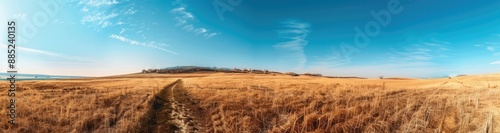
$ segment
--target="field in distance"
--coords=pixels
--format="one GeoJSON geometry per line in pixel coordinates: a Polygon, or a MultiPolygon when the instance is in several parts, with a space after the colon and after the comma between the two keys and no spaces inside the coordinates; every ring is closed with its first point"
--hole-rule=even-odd
{"type": "MultiPolygon", "coordinates": [[[[249,132],[454,132],[500,132],[500,74],[464,76],[451,78],[429,79],[407,79],[403,78],[383,79],[331,78],[312,76],[293,76],[278,74],[226,73],[214,72],[198,72],[179,74],[133,74],[107,77],[55,80],[33,80],[16,82],[18,87],[16,92],[17,106],[16,125],[9,125],[7,116],[3,115],[0,121],[0,132],[176,132],[232,132],[236,133],[249,132]]],[[[0,94],[1,114],[8,114],[8,97],[6,92],[0,94]]],[[[8,88],[8,82],[1,82],[1,88],[8,88]]]]}

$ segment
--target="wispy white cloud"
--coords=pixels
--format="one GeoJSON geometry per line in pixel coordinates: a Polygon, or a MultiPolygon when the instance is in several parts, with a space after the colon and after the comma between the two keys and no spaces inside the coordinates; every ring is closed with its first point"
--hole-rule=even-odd
{"type": "Polygon", "coordinates": [[[115,0],[83,0],[78,4],[86,4],[88,5],[97,7],[102,6],[108,6],[117,4],[119,3],[115,0]]]}
{"type": "Polygon", "coordinates": [[[113,23],[109,20],[113,18],[114,18],[119,15],[115,13],[110,14],[106,14],[96,13],[98,14],[85,16],[80,20],[82,24],[89,23],[94,23],[101,26],[102,28],[106,28],[108,26],[112,24],[113,23]]]}
{"type": "Polygon", "coordinates": [[[88,12],[90,10],[86,7],[84,7],[80,10],[83,12],[88,12]]]}
{"type": "MultiPolygon", "coordinates": [[[[346,57],[344,47],[334,47],[327,55],[314,57],[311,60],[308,66],[305,70],[311,72],[324,73],[325,75],[340,76],[366,76],[370,77],[385,76],[405,76],[416,77],[433,75],[434,72],[439,73],[443,72],[448,73],[448,69],[443,69],[440,65],[445,58],[448,58],[448,54],[452,51],[449,47],[451,43],[433,38],[429,38],[424,41],[420,41],[417,43],[409,43],[408,45],[398,48],[388,49],[388,52],[384,53],[365,53],[359,58],[346,57]]],[[[357,52],[361,52],[359,49],[357,52]]]]}
{"type": "Polygon", "coordinates": [[[496,51],[498,47],[499,48],[500,47],[500,43],[492,42],[485,42],[481,44],[474,44],[473,46],[482,48],[486,49],[486,50],[491,52],[493,55],[494,56],[498,56],[500,53],[496,51]]]}
{"type": "Polygon", "coordinates": [[[491,46],[488,46],[485,48],[489,51],[494,52],[495,51],[495,47],[491,46]]]}
{"type": "Polygon", "coordinates": [[[177,18],[188,19],[194,19],[194,15],[190,12],[186,11],[186,8],[184,7],[180,7],[172,9],[172,11],[170,12],[179,14],[181,15],[177,18]]]}
{"type": "Polygon", "coordinates": [[[134,7],[129,8],[126,12],[125,10],[124,14],[128,15],[132,15],[136,13],[137,12],[139,11],[137,10],[135,10],[134,7]]]}
{"type": "Polygon", "coordinates": [[[448,43],[442,41],[433,41],[418,43],[395,49],[388,53],[380,55],[381,60],[374,62],[363,62],[363,64],[357,64],[347,65],[350,61],[350,59],[345,59],[338,50],[334,50],[333,55],[331,55],[327,58],[320,59],[307,69],[316,70],[322,70],[327,72],[327,74],[338,76],[365,76],[369,77],[386,76],[405,76],[416,77],[432,75],[432,73],[446,71],[434,65],[438,59],[447,57],[447,51],[452,51],[446,47],[448,43]]]}
{"type": "MultiPolygon", "coordinates": [[[[17,46],[16,48],[20,51],[22,52],[26,52],[35,54],[39,54],[49,56],[58,57],[64,59],[75,61],[82,63],[91,63],[95,61],[88,59],[86,59],[81,57],[71,56],[54,52],[50,51],[43,50],[30,48],[17,46]]],[[[4,44],[0,44],[0,46],[3,50],[3,48],[7,48],[8,45],[4,44]]]]}
{"type": "Polygon", "coordinates": [[[190,24],[183,26],[182,30],[183,29],[191,32],[192,31],[195,29],[193,25],[190,24]]]}
{"type": "Polygon", "coordinates": [[[124,22],[120,21],[115,24],[120,25],[126,24],[124,22]]]}
{"type": "Polygon", "coordinates": [[[213,32],[204,27],[198,27],[193,24],[193,20],[194,22],[196,19],[193,13],[189,12],[184,5],[180,4],[180,1],[177,1],[177,4],[179,6],[175,8],[170,11],[171,13],[176,15],[176,17],[174,18],[177,22],[176,26],[182,27],[181,29],[185,30],[185,31],[194,33],[197,36],[201,35],[203,37],[207,39],[212,38],[212,37],[221,34],[217,32],[213,32]]]}
{"type": "Polygon", "coordinates": [[[314,62],[312,62],[310,66],[313,68],[322,68],[327,69],[336,67],[344,65],[350,63],[350,60],[347,59],[342,56],[337,50],[332,50],[334,51],[330,54],[326,56],[318,57],[315,58],[314,62]]]}
{"type": "Polygon", "coordinates": [[[121,25],[125,23],[120,20],[128,19],[129,16],[134,14],[139,11],[130,5],[124,5],[124,3],[119,2],[116,0],[81,0],[77,3],[80,5],[81,9],[80,11],[84,14],[80,20],[81,24],[88,25],[89,28],[93,28],[98,31],[105,28],[112,26],[121,25]],[[116,5],[120,5],[119,7],[116,5]]]}
{"type": "Polygon", "coordinates": [[[307,68],[307,72],[322,73],[329,76],[343,76],[347,77],[356,76],[371,78],[375,78],[379,76],[390,77],[410,77],[419,78],[433,76],[445,76],[443,75],[435,75],[438,73],[449,73],[453,71],[444,68],[436,67],[432,66],[432,64],[424,62],[407,62],[405,63],[395,63],[389,64],[385,63],[365,64],[344,66],[328,67],[316,65],[307,68]]]}
{"type": "Polygon", "coordinates": [[[278,30],[278,33],[280,37],[287,39],[292,39],[289,41],[277,43],[276,45],[273,45],[273,47],[278,49],[283,50],[289,51],[291,56],[290,58],[297,60],[298,64],[296,68],[296,69],[300,69],[304,67],[307,60],[306,56],[304,53],[304,48],[308,43],[309,42],[305,39],[310,31],[309,30],[310,25],[307,23],[301,22],[294,20],[290,20],[282,23],[282,25],[285,29],[278,30]]]}
{"type": "Polygon", "coordinates": [[[489,64],[496,65],[500,65],[500,59],[499,61],[492,62],[489,64]]]}
{"type": "Polygon", "coordinates": [[[210,33],[208,34],[203,34],[203,37],[208,38],[210,38],[219,34],[220,33],[210,33]]]}
{"type": "Polygon", "coordinates": [[[127,29],[126,28],[122,28],[119,34],[121,34],[125,33],[127,29]]]}
{"type": "MultiPolygon", "coordinates": [[[[141,12],[134,6],[135,4],[129,0],[79,0],[78,4],[81,9],[81,12],[84,14],[80,20],[82,24],[86,25],[90,28],[96,28],[93,30],[100,31],[106,29],[106,31],[114,31],[115,33],[110,35],[110,38],[114,39],[133,45],[137,45],[156,49],[177,55],[177,53],[167,49],[166,47],[170,45],[162,43],[158,43],[154,41],[149,41],[148,38],[150,28],[144,23],[151,23],[151,22],[138,19],[134,18],[136,13],[141,12]],[[126,35],[131,35],[135,38],[140,38],[144,41],[139,41],[136,39],[131,39],[126,35]],[[114,27],[111,29],[107,29],[105,28],[114,27]]],[[[207,32],[206,29],[198,32],[207,32]]],[[[177,9],[180,11],[182,9],[177,9]]],[[[190,14],[185,14],[188,16],[190,14]]]]}
{"type": "MultiPolygon", "coordinates": [[[[496,51],[498,50],[496,49],[500,47],[500,43],[492,42],[485,42],[481,44],[474,44],[473,46],[486,49],[488,51],[492,54],[493,58],[494,57],[500,56],[500,52],[496,51]]],[[[500,59],[499,61],[491,62],[488,64],[492,65],[496,65],[500,64],[500,59]]],[[[496,35],[500,36],[500,34],[494,34],[492,35],[496,35]]]]}
{"type": "Polygon", "coordinates": [[[399,50],[393,50],[392,52],[388,53],[387,54],[388,58],[387,59],[392,62],[430,62],[437,58],[441,58],[446,57],[448,56],[444,53],[449,50],[449,49],[445,47],[445,44],[441,44],[429,42],[422,42],[424,43],[415,44],[408,46],[405,47],[399,50]]]}
{"type": "Polygon", "coordinates": [[[169,50],[164,47],[170,46],[170,45],[162,43],[152,42],[142,42],[134,40],[118,35],[112,34],[110,37],[117,40],[128,43],[132,45],[135,45],[147,47],[156,49],[171,53],[177,55],[178,55],[177,53],[169,50]]]}
{"type": "Polygon", "coordinates": [[[199,29],[195,29],[194,32],[196,35],[203,34],[207,32],[208,31],[204,28],[197,28],[199,29]]]}
{"type": "Polygon", "coordinates": [[[333,49],[332,54],[325,57],[319,57],[305,70],[312,72],[324,73],[325,75],[338,76],[359,76],[372,77],[383,76],[392,77],[396,76],[415,77],[425,77],[430,75],[439,76],[433,73],[448,73],[452,71],[443,68],[436,65],[439,59],[448,57],[447,56],[448,51],[452,51],[446,45],[450,43],[446,43],[443,41],[436,41],[432,40],[432,41],[418,43],[395,49],[388,53],[379,55],[381,59],[373,62],[367,61],[362,62],[362,64],[350,64],[350,59],[344,58],[339,50],[333,49]]]}

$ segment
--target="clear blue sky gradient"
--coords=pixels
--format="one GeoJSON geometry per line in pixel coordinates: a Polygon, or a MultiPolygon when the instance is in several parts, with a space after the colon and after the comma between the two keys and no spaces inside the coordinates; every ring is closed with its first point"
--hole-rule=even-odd
{"type": "MultiPolygon", "coordinates": [[[[102,76],[137,72],[145,68],[158,68],[182,65],[191,65],[266,69],[280,71],[311,72],[334,76],[350,76],[377,77],[381,75],[388,77],[396,76],[424,78],[463,74],[500,73],[500,7],[500,1],[461,1],[389,0],[381,1],[359,0],[340,0],[336,1],[318,0],[207,0],[200,1],[176,0],[38,0],[33,1],[25,0],[14,1],[2,0],[0,4],[0,21],[5,22],[11,19],[18,21],[19,68],[21,73],[90,76],[102,76]]],[[[6,56],[6,32],[0,32],[2,37],[2,53],[6,56]]],[[[2,70],[7,68],[6,58],[0,58],[2,70]]],[[[0,29],[6,31],[6,23],[0,29]]]]}

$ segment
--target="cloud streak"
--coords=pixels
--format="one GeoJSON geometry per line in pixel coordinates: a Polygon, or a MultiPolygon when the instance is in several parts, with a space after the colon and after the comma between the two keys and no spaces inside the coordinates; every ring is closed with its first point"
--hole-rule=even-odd
{"type": "Polygon", "coordinates": [[[441,58],[446,57],[448,56],[444,53],[450,49],[446,48],[444,44],[435,43],[431,42],[422,42],[424,43],[415,44],[405,47],[404,47],[400,50],[393,50],[393,52],[387,53],[388,57],[388,60],[394,62],[430,62],[437,58],[441,58]]]}
{"type": "MultiPolygon", "coordinates": [[[[71,56],[66,55],[54,52],[37,49],[28,48],[26,47],[16,46],[17,49],[22,52],[27,52],[36,54],[40,54],[50,56],[57,57],[69,60],[78,61],[80,63],[91,63],[95,61],[79,57],[71,56]]],[[[8,45],[4,44],[1,44],[0,46],[3,50],[3,48],[7,48],[8,45]]]]}
{"type": "Polygon", "coordinates": [[[119,3],[115,0],[83,0],[78,4],[84,4],[84,3],[91,6],[97,7],[104,6],[108,6],[117,4],[119,3]]]}
{"type": "Polygon", "coordinates": [[[110,14],[106,14],[98,13],[94,15],[89,15],[85,16],[80,20],[82,24],[91,23],[93,23],[100,26],[101,28],[105,28],[113,24],[111,21],[111,19],[112,19],[119,15],[115,13],[110,14]]]}
{"type": "Polygon", "coordinates": [[[370,78],[375,78],[379,76],[392,77],[411,77],[420,78],[432,76],[440,76],[435,73],[447,73],[452,72],[442,68],[430,66],[431,64],[423,62],[408,62],[404,63],[397,64],[399,63],[385,64],[364,64],[360,65],[338,66],[334,67],[316,66],[309,67],[307,71],[309,72],[322,73],[329,76],[343,76],[347,77],[356,76],[360,76],[370,78]]]}
{"type": "Polygon", "coordinates": [[[314,62],[313,62],[311,66],[317,68],[323,68],[325,69],[332,68],[350,63],[350,60],[352,59],[347,59],[340,53],[338,49],[334,48],[331,53],[331,54],[324,56],[316,57],[314,62]]]}
{"type": "Polygon", "coordinates": [[[220,34],[221,33],[211,31],[206,28],[202,27],[198,27],[191,23],[197,19],[195,17],[191,12],[187,11],[186,7],[179,3],[179,0],[178,3],[179,6],[175,8],[170,11],[173,14],[177,16],[174,18],[177,22],[176,26],[182,27],[181,29],[185,30],[185,31],[194,33],[197,36],[201,36],[207,39],[209,39],[215,36],[220,34]]]}
{"type": "Polygon", "coordinates": [[[309,43],[306,39],[307,36],[310,31],[309,29],[310,25],[308,23],[300,22],[294,20],[290,20],[288,21],[282,22],[282,26],[285,28],[277,31],[279,35],[281,38],[290,39],[289,41],[277,43],[276,45],[273,45],[274,48],[282,50],[289,51],[291,56],[289,57],[297,60],[298,64],[296,68],[296,69],[300,69],[304,67],[307,61],[306,55],[304,53],[304,47],[309,43]]]}
{"type": "MultiPolygon", "coordinates": [[[[136,38],[142,38],[143,40],[147,40],[148,34],[150,27],[145,26],[143,21],[142,23],[140,19],[136,20],[133,16],[139,12],[134,3],[129,1],[105,0],[80,0],[78,4],[81,8],[81,12],[84,14],[80,20],[82,24],[87,25],[91,28],[95,28],[96,31],[104,30],[109,31],[115,29],[115,33],[108,36],[113,39],[133,45],[141,46],[155,49],[159,50],[173,54],[178,55],[177,53],[170,50],[165,47],[171,46],[169,45],[152,41],[140,41],[128,38],[125,36],[133,36],[136,38]],[[108,28],[112,27],[113,29],[108,28]]],[[[202,33],[207,31],[206,30],[198,32],[202,33]]],[[[186,16],[190,17],[188,13],[186,16]]]]}
{"type": "Polygon", "coordinates": [[[500,45],[500,43],[489,42],[485,42],[481,44],[474,44],[473,46],[486,49],[488,51],[494,56],[499,56],[500,54],[500,52],[497,51],[497,49],[500,45]]]}
{"type": "Polygon", "coordinates": [[[492,62],[489,64],[494,65],[500,65],[500,59],[499,61],[492,62]]]}
{"type": "Polygon", "coordinates": [[[110,37],[117,40],[128,43],[132,45],[134,45],[146,47],[157,49],[166,52],[171,53],[177,55],[178,55],[177,53],[169,50],[164,47],[171,46],[163,43],[151,42],[142,42],[134,40],[118,35],[112,34],[110,37]]]}
{"type": "MultiPolygon", "coordinates": [[[[386,76],[399,76],[422,77],[432,75],[435,73],[448,73],[452,72],[437,65],[441,58],[446,58],[448,51],[452,51],[447,47],[448,42],[431,41],[429,42],[423,42],[410,45],[401,48],[395,49],[385,54],[380,55],[381,59],[374,62],[365,62],[361,64],[346,65],[349,61],[342,58],[342,55],[334,49],[333,55],[324,58],[320,58],[307,68],[309,70],[307,71],[324,73],[328,75],[337,76],[365,76],[369,77],[386,76]]],[[[433,76],[439,76],[438,74],[433,76]]]]}
{"type": "Polygon", "coordinates": [[[99,31],[102,29],[112,26],[124,24],[119,19],[124,19],[131,15],[132,15],[139,11],[129,5],[125,5],[123,2],[119,2],[116,0],[81,0],[77,3],[82,7],[80,10],[84,15],[80,20],[81,23],[90,27],[95,28],[95,30],[99,31]],[[118,4],[121,8],[116,8],[118,4]]]}
{"type": "Polygon", "coordinates": [[[485,48],[488,49],[486,50],[493,52],[495,51],[495,47],[491,46],[489,46],[485,48]]]}

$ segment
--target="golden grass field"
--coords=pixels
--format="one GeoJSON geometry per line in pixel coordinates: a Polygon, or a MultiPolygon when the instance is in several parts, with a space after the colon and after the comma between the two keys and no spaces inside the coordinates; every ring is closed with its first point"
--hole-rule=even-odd
{"type": "MultiPolygon", "coordinates": [[[[174,74],[135,74],[109,77],[57,80],[17,81],[17,125],[9,125],[6,114],[0,120],[0,132],[168,132],[219,132],[242,133],[275,132],[385,132],[482,132],[500,132],[500,74],[466,76],[437,79],[407,79],[403,78],[385,79],[357,79],[302,76],[295,77],[282,75],[235,73],[208,73],[174,74]]],[[[0,96],[1,113],[7,114],[8,99],[6,90],[0,96]]],[[[8,88],[8,81],[0,83],[1,88],[8,88]]]]}

